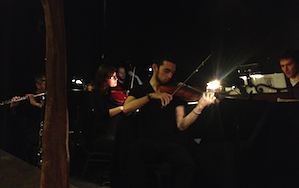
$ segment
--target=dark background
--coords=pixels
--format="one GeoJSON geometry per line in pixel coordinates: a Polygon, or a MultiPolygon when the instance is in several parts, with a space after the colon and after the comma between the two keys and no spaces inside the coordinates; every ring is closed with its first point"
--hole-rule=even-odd
{"type": "MultiPolygon", "coordinates": [[[[296,0],[283,1],[231,0],[221,1],[217,0],[189,1],[169,1],[147,0],[143,1],[97,0],[64,0],[66,32],[68,71],[68,78],[76,77],[92,78],[97,67],[103,62],[110,63],[115,66],[122,64],[129,60],[132,65],[136,67],[137,72],[143,79],[147,79],[147,67],[151,65],[154,54],[159,50],[171,48],[177,55],[178,70],[175,79],[184,80],[210,53],[213,57],[200,69],[199,74],[194,75],[189,82],[196,85],[214,78],[228,79],[240,64],[247,64],[256,62],[260,65],[260,69],[265,72],[279,72],[279,53],[287,47],[298,47],[298,40],[299,16],[297,12],[299,6],[296,0]]],[[[28,88],[33,88],[33,75],[45,69],[45,35],[43,10],[39,0],[30,0],[25,2],[18,0],[11,1],[2,0],[1,49],[1,73],[5,86],[0,98],[4,100],[16,94],[23,94],[28,92],[28,88]]]]}
{"type": "MultiPolygon", "coordinates": [[[[68,92],[72,94],[70,82],[73,77],[81,78],[87,81],[93,77],[96,69],[100,64],[105,63],[117,66],[122,64],[136,66],[137,73],[144,82],[149,78],[147,68],[151,65],[154,54],[164,49],[172,49],[177,56],[177,71],[174,77],[179,81],[185,80],[208,55],[213,54],[207,62],[187,83],[193,86],[204,87],[207,81],[217,78],[231,84],[238,77],[236,70],[239,65],[257,63],[259,71],[263,73],[281,72],[279,65],[279,53],[289,47],[299,47],[299,5],[298,0],[168,0],[64,0],[67,50],[68,78],[68,92]]],[[[45,26],[43,9],[39,0],[0,0],[0,7],[0,97],[0,102],[9,99],[16,95],[22,96],[35,90],[34,81],[34,75],[45,70],[45,26]]],[[[223,181],[230,181],[231,176],[227,170],[234,166],[227,162],[220,151],[231,152],[230,156],[234,156],[232,142],[226,147],[227,142],[223,142],[215,148],[212,141],[199,150],[197,145],[194,153],[199,161],[207,161],[207,170],[211,170],[213,164],[218,173],[201,171],[203,177],[218,174],[223,181]]],[[[243,170],[248,170],[239,177],[248,180],[256,180],[256,185],[260,185],[256,176],[262,177],[269,173],[267,163],[271,158],[276,164],[276,159],[280,161],[288,161],[293,166],[292,160],[285,159],[278,153],[270,153],[262,160],[254,161],[253,168],[248,168],[246,157],[251,159],[250,155],[243,157],[245,162],[243,170]],[[260,168],[259,173],[249,171],[255,167],[260,168]],[[267,167],[260,167],[262,164],[267,167]]],[[[7,151],[11,150],[12,134],[15,130],[10,126],[9,105],[0,106],[0,148],[7,151]]],[[[278,115],[275,120],[270,119],[265,130],[261,137],[275,135],[274,140],[281,134],[280,130],[271,134],[266,131],[271,131],[274,124],[278,130],[285,120],[278,115]]],[[[200,130],[206,127],[194,126],[190,128],[193,134],[201,133],[216,139],[220,139],[214,130],[209,132],[200,130]]],[[[259,146],[263,141],[257,144],[261,149],[256,152],[248,151],[251,155],[266,151],[272,144],[259,146]]],[[[225,106],[223,113],[230,115],[225,117],[245,118],[248,116],[230,114],[225,106]]],[[[77,105],[71,103],[69,110],[71,118],[77,105]]],[[[251,115],[251,108],[241,107],[241,109],[250,111],[244,115],[251,115]]],[[[273,180],[278,178],[271,174],[265,180],[273,180]]],[[[216,122],[220,130],[227,128],[216,122]]],[[[219,121],[214,115],[210,120],[219,121]]],[[[230,102],[227,107],[235,108],[230,102]]],[[[283,110],[286,116],[289,111],[283,110]]],[[[240,111],[237,105],[236,112],[240,111]]]]}
{"type": "MultiPolygon", "coordinates": [[[[68,77],[69,82],[74,76],[88,80],[92,78],[97,67],[104,62],[115,66],[126,63],[128,59],[132,66],[136,66],[137,73],[145,82],[148,78],[147,68],[151,65],[154,54],[164,49],[171,48],[177,55],[178,68],[174,78],[182,82],[211,53],[211,59],[190,79],[189,83],[194,86],[204,86],[208,80],[217,78],[221,80],[233,80],[238,66],[242,64],[258,63],[262,72],[267,73],[280,72],[279,61],[279,53],[289,47],[298,47],[299,16],[298,11],[299,5],[296,0],[278,0],[274,1],[266,0],[179,0],[175,1],[165,0],[107,0],[64,0],[67,49],[68,77]]],[[[43,9],[39,0],[1,0],[1,33],[0,76],[1,82],[0,101],[6,100],[16,95],[22,96],[34,90],[34,74],[45,70],[45,30],[43,9]]],[[[7,124],[8,106],[0,106],[1,117],[0,122],[1,146],[5,147],[5,138],[9,137],[7,124]]]]}

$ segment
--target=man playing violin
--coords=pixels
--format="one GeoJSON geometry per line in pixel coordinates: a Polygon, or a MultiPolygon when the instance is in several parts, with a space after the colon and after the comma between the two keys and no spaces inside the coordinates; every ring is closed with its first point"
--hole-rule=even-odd
{"type": "Polygon", "coordinates": [[[129,146],[127,151],[128,157],[127,165],[128,165],[126,176],[128,187],[136,187],[140,188],[145,186],[145,170],[144,166],[148,164],[155,164],[161,162],[167,162],[172,166],[174,177],[171,187],[187,188],[192,186],[193,178],[193,172],[195,168],[195,164],[189,152],[180,139],[179,132],[188,128],[198,117],[203,109],[216,101],[213,93],[204,94],[199,100],[197,105],[189,114],[185,114],[185,110],[186,102],[180,98],[160,90],[160,86],[168,84],[176,70],[176,65],[169,55],[164,55],[154,61],[152,65],[153,70],[153,74],[149,82],[135,88],[131,91],[124,104],[123,108],[123,112],[127,114],[139,110],[136,116],[138,124],[138,140],[129,146]]]}

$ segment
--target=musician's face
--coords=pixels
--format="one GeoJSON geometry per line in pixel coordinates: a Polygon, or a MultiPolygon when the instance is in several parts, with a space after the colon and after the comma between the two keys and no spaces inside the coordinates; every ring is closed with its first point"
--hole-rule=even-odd
{"type": "Polygon", "coordinates": [[[36,83],[37,91],[39,93],[45,92],[46,90],[46,81],[42,81],[41,83],[36,83]]]}
{"type": "Polygon", "coordinates": [[[109,86],[112,87],[116,87],[117,86],[117,82],[118,78],[117,77],[116,72],[114,72],[111,77],[107,79],[108,83],[109,86]]]}
{"type": "Polygon", "coordinates": [[[291,58],[287,59],[284,59],[280,60],[280,65],[282,70],[286,76],[287,77],[291,79],[291,80],[294,79],[294,80],[299,78],[299,71],[297,63],[291,58]]]}
{"type": "Polygon", "coordinates": [[[123,67],[119,67],[118,70],[117,75],[118,79],[123,81],[124,79],[125,81],[126,74],[125,69],[123,67]]]}
{"type": "Polygon", "coordinates": [[[169,61],[164,61],[162,65],[161,65],[158,67],[155,63],[156,67],[154,67],[154,69],[156,72],[156,80],[162,85],[167,84],[169,82],[176,70],[176,64],[173,63],[169,61]]]}

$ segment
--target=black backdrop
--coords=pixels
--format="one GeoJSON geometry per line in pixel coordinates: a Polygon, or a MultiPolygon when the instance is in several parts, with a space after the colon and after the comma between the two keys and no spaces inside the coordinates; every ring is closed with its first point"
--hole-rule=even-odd
{"type": "MultiPolygon", "coordinates": [[[[67,48],[68,76],[69,80],[74,76],[88,78],[92,77],[96,68],[102,63],[117,65],[129,60],[137,67],[137,72],[145,81],[148,77],[146,68],[151,64],[153,54],[164,48],[172,48],[178,56],[178,70],[174,77],[178,80],[184,80],[198,65],[207,55],[212,54],[212,58],[190,80],[191,85],[202,86],[211,78],[227,79],[230,75],[235,73],[235,68],[240,64],[256,62],[261,65],[261,70],[268,72],[279,72],[278,59],[279,53],[286,48],[293,46],[298,47],[298,37],[299,18],[297,11],[299,6],[296,0],[285,1],[281,0],[273,2],[269,0],[263,1],[253,0],[236,1],[232,0],[228,1],[211,0],[207,1],[162,1],[154,0],[138,1],[104,0],[100,1],[94,0],[83,1],[79,0],[64,0],[67,48]]],[[[0,100],[10,99],[14,95],[23,95],[34,90],[34,75],[38,72],[44,71],[45,63],[45,34],[43,12],[40,0],[19,1],[2,0],[0,6],[1,31],[0,77],[1,81],[0,100]]],[[[9,148],[10,131],[8,106],[0,106],[0,142],[1,148],[9,148]]]]}

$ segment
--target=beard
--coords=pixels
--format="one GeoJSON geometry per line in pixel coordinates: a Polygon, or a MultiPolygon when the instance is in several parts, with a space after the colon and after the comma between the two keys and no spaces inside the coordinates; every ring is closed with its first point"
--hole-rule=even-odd
{"type": "Polygon", "coordinates": [[[119,77],[118,80],[118,81],[123,82],[125,82],[125,78],[123,78],[119,77]]]}
{"type": "Polygon", "coordinates": [[[164,86],[168,84],[170,82],[163,82],[159,77],[159,71],[157,75],[156,73],[156,79],[159,84],[160,85],[164,86]]]}

